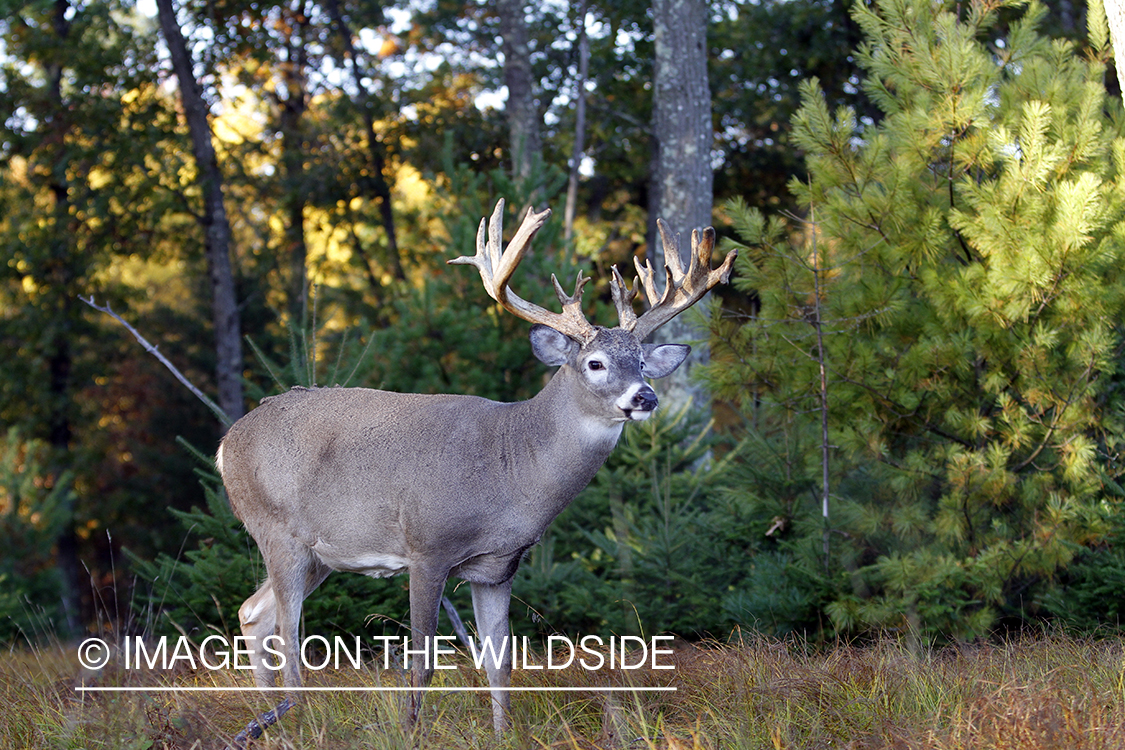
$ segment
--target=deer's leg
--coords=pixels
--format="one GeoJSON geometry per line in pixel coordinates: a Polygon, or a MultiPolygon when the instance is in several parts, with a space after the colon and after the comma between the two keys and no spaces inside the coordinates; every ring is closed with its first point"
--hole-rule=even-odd
{"type": "MultiPolygon", "coordinates": [[[[273,687],[275,670],[267,664],[264,638],[278,634],[284,641],[283,645],[271,640],[269,644],[274,651],[281,651],[285,658],[283,681],[286,688],[300,686],[298,628],[302,601],[331,573],[331,569],[295,545],[290,555],[272,554],[267,561],[267,571],[282,562],[299,561],[294,569],[282,569],[278,577],[270,576],[255,593],[245,601],[238,611],[242,634],[249,639],[246,645],[250,652],[250,662],[253,667],[255,682],[260,687],[273,687]],[[279,608],[279,602],[288,602],[288,608],[279,608]],[[275,587],[275,582],[281,582],[280,595],[275,587]]],[[[233,738],[232,748],[244,748],[248,741],[260,737],[264,729],[278,721],[296,702],[296,694],[290,693],[272,709],[259,715],[233,738]]]]}
{"type": "MultiPolygon", "coordinates": [[[[275,670],[268,667],[264,647],[264,639],[276,633],[276,601],[271,584],[271,579],[267,578],[260,588],[240,606],[238,613],[242,635],[247,639],[246,645],[250,652],[250,662],[257,687],[272,687],[275,683],[275,670]]],[[[275,649],[277,644],[271,644],[275,649]]]]}
{"type": "MultiPolygon", "coordinates": [[[[269,577],[266,584],[272,593],[272,603],[267,600],[263,614],[271,612],[274,623],[273,633],[280,637],[280,642],[271,642],[271,648],[284,654],[284,663],[280,669],[283,684],[287,689],[301,686],[300,663],[300,615],[304,598],[322,582],[331,570],[312,555],[307,547],[295,539],[290,538],[261,546],[269,577]]],[[[262,622],[258,632],[264,632],[266,623],[262,622]]]]}
{"type": "Polygon", "coordinates": [[[509,610],[512,583],[510,579],[503,584],[471,583],[474,614],[479,637],[481,642],[480,647],[486,655],[484,660],[490,687],[495,689],[491,692],[495,733],[500,736],[508,724],[510,708],[510,692],[496,689],[510,687],[511,659],[509,620],[509,610]],[[492,658],[493,654],[501,656],[497,661],[492,658]],[[491,640],[491,649],[485,647],[491,640]]]}
{"type": "MultiPolygon", "coordinates": [[[[412,688],[427,686],[433,676],[435,656],[434,651],[440,603],[448,571],[437,574],[413,565],[410,570],[410,586],[409,591],[410,605],[412,668],[412,688]],[[425,654],[420,653],[425,648],[425,654]]],[[[419,715],[422,696],[421,692],[412,692],[408,721],[412,725],[419,715]]]]}

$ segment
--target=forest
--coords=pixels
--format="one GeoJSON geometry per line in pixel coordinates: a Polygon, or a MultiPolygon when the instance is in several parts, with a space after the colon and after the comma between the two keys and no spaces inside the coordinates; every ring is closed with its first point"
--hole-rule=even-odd
{"type": "MultiPolygon", "coordinates": [[[[264,576],[260,555],[227,504],[211,458],[227,425],[266,397],[299,385],[344,385],[517,400],[533,396],[548,373],[531,355],[526,325],[491,303],[474,274],[445,262],[473,251],[477,224],[504,198],[509,232],[526,206],[554,212],[513,283],[522,296],[554,309],[550,277],[593,276],[584,301],[589,320],[611,323],[610,271],[646,254],[660,262],[657,217],[683,236],[713,224],[723,252],[739,249],[732,282],[683,316],[673,335],[702,352],[679,381],[656,383],[664,404],[657,417],[629,427],[607,465],[526,557],[515,581],[511,624],[516,633],[672,634],[692,641],[749,632],[821,642],[891,633],[926,643],[965,643],[1045,625],[1080,633],[1119,631],[1125,583],[1125,370],[1125,121],[1106,13],[1099,2],[872,0],[621,0],[615,3],[422,0],[6,0],[0,18],[0,571],[0,643],[67,640],[98,632],[203,634],[237,629],[237,608],[264,576]],[[115,319],[92,306],[111,308],[211,399],[205,406],[115,319]]],[[[305,603],[308,632],[398,633],[408,618],[404,581],[335,574],[305,603]]],[[[469,591],[450,580],[446,593],[458,610],[469,611],[469,591]]]]}

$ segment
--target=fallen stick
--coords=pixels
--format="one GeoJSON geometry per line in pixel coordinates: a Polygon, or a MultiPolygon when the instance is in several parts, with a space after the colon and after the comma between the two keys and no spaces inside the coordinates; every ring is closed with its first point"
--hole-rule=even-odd
{"type": "Polygon", "coordinates": [[[272,709],[261,714],[249,722],[245,729],[236,735],[227,750],[244,750],[248,741],[260,738],[265,729],[275,723],[291,708],[295,705],[295,701],[288,697],[272,709]]]}

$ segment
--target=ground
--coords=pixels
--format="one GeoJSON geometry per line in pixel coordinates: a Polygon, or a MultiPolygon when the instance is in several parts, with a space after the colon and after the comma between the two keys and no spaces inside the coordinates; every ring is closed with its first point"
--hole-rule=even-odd
{"type": "MultiPolygon", "coordinates": [[[[588,670],[576,665],[564,670],[516,669],[513,686],[589,688],[579,692],[518,692],[513,695],[513,729],[499,741],[493,736],[488,696],[483,693],[432,693],[427,696],[421,723],[411,734],[400,724],[402,693],[335,691],[311,693],[253,746],[257,748],[867,748],[1071,750],[1125,748],[1125,644],[1117,637],[1079,639],[1061,635],[1036,635],[1000,642],[930,648],[892,637],[861,645],[814,646],[795,639],[780,641],[737,635],[727,643],[676,644],[666,660],[676,669],[588,670]],[[675,686],[675,692],[602,692],[604,686],[675,686]]],[[[178,665],[170,671],[125,670],[116,662],[95,673],[78,666],[77,644],[9,648],[0,659],[0,748],[221,748],[271,701],[256,693],[178,692],[81,693],[79,686],[186,687],[249,686],[248,674],[178,665]]],[[[308,673],[307,685],[336,688],[402,684],[399,672],[381,669],[382,659],[373,652],[361,667],[308,673]]],[[[464,654],[451,658],[458,668],[437,673],[435,686],[485,686],[485,679],[464,654]]]]}

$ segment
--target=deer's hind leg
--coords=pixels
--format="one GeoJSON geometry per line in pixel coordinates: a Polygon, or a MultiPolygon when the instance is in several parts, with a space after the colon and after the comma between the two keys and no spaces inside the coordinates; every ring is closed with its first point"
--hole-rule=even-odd
{"type": "Polygon", "coordinates": [[[264,552],[268,577],[255,593],[244,602],[239,610],[240,625],[250,656],[255,682],[260,687],[272,687],[275,683],[275,672],[282,671],[284,687],[297,687],[301,686],[299,626],[303,601],[332,572],[303,545],[295,543],[279,551],[276,546],[271,546],[269,555],[264,552]],[[278,665],[270,651],[282,653],[283,662],[278,665]],[[269,636],[278,636],[267,642],[269,636]]]}
{"type": "MultiPolygon", "coordinates": [[[[289,555],[264,553],[269,578],[238,609],[242,634],[249,639],[247,645],[256,684],[260,687],[273,687],[274,673],[280,666],[266,659],[266,646],[283,654],[283,680],[286,688],[300,687],[298,628],[302,601],[332,572],[306,548],[293,546],[289,555]],[[279,635],[285,643],[265,642],[267,637],[279,635]],[[287,560],[295,562],[293,566],[281,566],[287,560]]],[[[273,708],[259,715],[232,739],[231,748],[244,748],[249,741],[260,737],[264,729],[278,721],[296,702],[296,694],[288,691],[288,695],[273,708]]]]}
{"type": "Polygon", "coordinates": [[[255,684],[259,687],[274,687],[276,670],[265,651],[266,637],[276,635],[276,603],[270,579],[268,577],[255,593],[245,600],[238,612],[241,632],[247,642],[255,684]]]}

